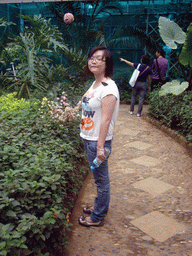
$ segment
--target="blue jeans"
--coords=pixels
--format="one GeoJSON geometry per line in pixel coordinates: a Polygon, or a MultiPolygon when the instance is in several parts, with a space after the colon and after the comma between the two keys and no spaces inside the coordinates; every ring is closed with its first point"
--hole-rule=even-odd
{"type": "Polygon", "coordinates": [[[136,99],[137,94],[139,94],[139,102],[138,109],[137,113],[140,114],[141,114],[143,106],[145,92],[146,90],[146,82],[142,82],[138,81],[132,89],[132,95],[131,100],[130,111],[134,111],[134,107],[136,99]]]}
{"type": "MultiPolygon", "coordinates": [[[[94,209],[91,214],[91,219],[93,222],[97,222],[102,220],[106,215],[108,211],[110,199],[110,183],[108,169],[108,158],[105,162],[101,163],[101,165],[93,170],[92,171],[93,176],[95,181],[95,184],[97,188],[97,196],[95,199],[94,205],[94,209]]],[[[87,140],[83,139],[85,149],[89,164],[91,166],[93,161],[96,157],[97,151],[97,141],[93,141],[87,140]]],[[[110,140],[105,142],[104,147],[108,147],[111,151],[111,147],[112,141],[110,140]]]]}

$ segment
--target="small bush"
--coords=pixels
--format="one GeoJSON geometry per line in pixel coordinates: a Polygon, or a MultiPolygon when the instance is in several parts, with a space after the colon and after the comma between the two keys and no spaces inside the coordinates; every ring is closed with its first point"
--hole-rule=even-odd
{"type": "Polygon", "coordinates": [[[26,101],[28,100],[22,99],[20,100],[15,97],[16,96],[16,92],[14,92],[6,95],[2,95],[0,98],[0,112],[3,113],[4,118],[17,116],[18,114],[22,113],[22,111],[30,112],[31,111],[35,111],[39,108],[38,107],[40,104],[36,102],[26,101]]]}
{"type": "Polygon", "coordinates": [[[158,120],[164,125],[167,127],[171,128],[173,130],[177,131],[185,137],[190,142],[192,142],[192,92],[183,92],[182,94],[178,95],[168,94],[164,96],[159,96],[159,91],[157,90],[150,94],[150,105],[148,109],[148,115],[158,120]]]}

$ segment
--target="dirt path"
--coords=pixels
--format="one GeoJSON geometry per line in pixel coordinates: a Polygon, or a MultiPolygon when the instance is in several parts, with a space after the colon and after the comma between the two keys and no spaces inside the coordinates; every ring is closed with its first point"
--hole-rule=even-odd
{"type": "MultiPolygon", "coordinates": [[[[186,256],[192,256],[192,159],[184,148],[163,132],[155,128],[142,117],[138,117],[128,114],[129,105],[121,105],[119,117],[115,129],[112,151],[109,161],[109,165],[111,185],[111,198],[109,211],[105,219],[105,225],[102,227],[83,227],[78,224],[78,217],[83,214],[82,207],[88,204],[92,204],[96,194],[96,189],[94,185],[94,181],[90,172],[86,179],[74,208],[71,218],[73,225],[69,240],[69,249],[64,252],[64,256],[107,256],[111,255],[126,256],[165,256],[169,255],[186,256]]],[[[144,114],[148,107],[144,106],[144,114]]]]}

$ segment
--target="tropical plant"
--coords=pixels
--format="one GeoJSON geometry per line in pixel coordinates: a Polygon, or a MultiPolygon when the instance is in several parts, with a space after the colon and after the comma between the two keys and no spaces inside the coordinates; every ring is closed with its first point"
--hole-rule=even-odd
{"type": "Polygon", "coordinates": [[[167,46],[168,46],[172,49],[177,49],[177,44],[175,43],[182,44],[183,44],[185,40],[186,34],[174,21],[172,21],[169,19],[161,16],[159,19],[159,31],[160,35],[167,46]]]}
{"type": "Polygon", "coordinates": [[[163,96],[167,94],[171,94],[178,95],[185,91],[188,87],[188,82],[182,82],[181,85],[179,80],[173,80],[170,82],[165,83],[167,84],[162,85],[160,90],[159,93],[160,96],[163,96]]]}
{"type": "Polygon", "coordinates": [[[191,23],[188,28],[187,30],[186,37],[184,44],[182,48],[181,55],[180,53],[179,59],[181,63],[181,64],[185,65],[189,65],[191,69],[192,67],[192,23],[191,23]]]}
{"type": "Polygon", "coordinates": [[[0,17],[0,27],[4,27],[4,30],[2,34],[1,33],[1,38],[2,38],[6,31],[8,27],[8,26],[13,25],[17,25],[15,23],[11,22],[7,22],[7,20],[6,19],[2,17],[1,19],[0,17]]]}
{"type": "MultiPolygon", "coordinates": [[[[1,54],[1,53],[4,49],[5,47],[4,46],[9,40],[7,36],[7,31],[10,26],[12,26],[16,25],[16,24],[12,22],[8,22],[5,18],[0,18],[0,56],[1,54]]],[[[2,61],[1,58],[0,60],[2,61]]],[[[2,70],[2,65],[1,68],[2,70]]]]}
{"type": "Polygon", "coordinates": [[[160,17],[159,20],[159,32],[162,39],[165,43],[168,46],[172,49],[176,49],[179,47],[181,49],[179,53],[178,59],[181,64],[185,66],[188,66],[188,77],[187,80],[185,74],[184,73],[184,77],[188,82],[188,90],[192,89],[192,42],[192,22],[189,26],[186,32],[186,33],[173,21],[169,19],[164,17],[160,17]]]}
{"type": "Polygon", "coordinates": [[[50,20],[46,20],[40,16],[21,16],[29,22],[30,26],[26,28],[25,32],[13,38],[12,42],[8,43],[2,55],[2,59],[6,62],[11,60],[15,63],[17,71],[17,79],[12,81],[12,86],[18,88],[18,97],[21,98],[23,97],[28,98],[34,87],[45,91],[54,84],[49,85],[50,80],[60,81],[64,79],[71,80],[70,74],[82,70],[85,65],[86,58],[84,54],[80,51],[69,49],[67,45],[63,41],[62,35],[56,26],[51,25],[50,20]],[[58,64],[60,59],[60,55],[64,55],[66,68],[58,64]],[[56,75],[51,78],[49,74],[56,75]],[[53,63],[51,68],[51,61],[53,63]],[[50,68],[51,70],[54,72],[50,72],[50,68]],[[52,70],[55,68],[55,71],[52,70]]]}
{"type": "Polygon", "coordinates": [[[81,73],[85,66],[87,53],[90,48],[96,45],[105,45],[105,41],[103,21],[103,16],[100,14],[110,15],[112,10],[115,10],[122,14],[118,1],[104,1],[98,0],[96,1],[86,3],[86,8],[90,7],[88,15],[82,13],[82,3],[78,1],[58,4],[59,3],[51,3],[50,8],[55,14],[58,20],[58,27],[52,25],[50,19],[48,20],[39,16],[20,15],[28,24],[24,29],[24,33],[21,34],[13,39],[11,43],[9,43],[3,53],[2,57],[5,63],[11,60],[16,65],[17,73],[17,80],[12,80],[12,85],[18,89],[18,98],[29,97],[31,92],[35,87],[45,91],[52,86],[55,86],[56,82],[52,84],[49,82],[55,80],[49,76],[53,74],[56,67],[57,72],[61,67],[61,72],[56,78],[57,82],[61,82],[61,76],[64,81],[72,82],[73,87],[77,86],[83,81],[81,73]],[[63,14],[68,10],[75,13],[75,21],[70,25],[65,24],[63,21],[63,14]],[[51,67],[51,73],[49,70],[51,67]]]}
{"type": "Polygon", "coordinates": [[[107,45],[109,45],[109,47],[115,47],[119,46],[123,48],[136,49],[134,50],[141,49],[146,49],[147,53],[153,54],[158,47],[159,45],[157,41],[158,40],[155,40],[142,29],[137,27],[133,25],[125,25],[117,31],[113,31],[115,32],[107,39],[107,45]]]}

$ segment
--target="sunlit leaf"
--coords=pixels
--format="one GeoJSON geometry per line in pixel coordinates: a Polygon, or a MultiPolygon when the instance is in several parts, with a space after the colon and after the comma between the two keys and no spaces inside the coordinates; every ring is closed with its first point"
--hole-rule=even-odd
{"type": "Polygon", "coordinates": [[[175,22],[170,20],[170,19],[164,17],[160,17],[159,20],[159,32],[162,39],[165,43],[168,46],[172,49],[177,49],[177,44],[175,43],[182,44],[183,44],[185,40],[186,34],[175,22]]]}
{"type": "Polygon", "coordinates": [[[181,85],[179,80],[174,80],[170,82],[168,82],[162,86],[160,91],[159,94],[161,96],[163,96],[167,94],[171,94],[178,95],[182,93],[189,86],[188,82],[182,82],[181,85]]]}

